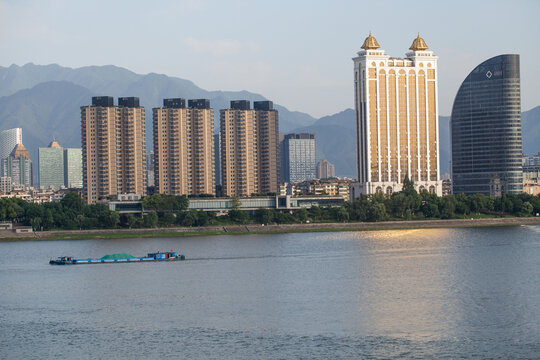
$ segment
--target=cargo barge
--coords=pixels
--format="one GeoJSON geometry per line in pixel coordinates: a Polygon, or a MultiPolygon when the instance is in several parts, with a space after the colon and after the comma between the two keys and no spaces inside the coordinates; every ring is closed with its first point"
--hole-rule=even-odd
{"type": "Polygon", "coordinates": [[[50,260],[49,264],[54,265],[67,265],[90,264],[117,263],[130,263],[145,262],[168,261],[180,261],[185,260],[185,256],[172,251],[166,252],[147,253],[147,256],[141,257],[137,257],[127,254],[117,254],[107,255],[99,259],[94,259],[90,258],[86,259],[75,259],[72,257],[65,256],[50,260]]]}

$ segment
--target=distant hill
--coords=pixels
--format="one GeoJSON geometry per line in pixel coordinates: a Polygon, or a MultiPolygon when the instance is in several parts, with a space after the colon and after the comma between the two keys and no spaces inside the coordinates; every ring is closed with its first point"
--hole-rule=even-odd
{"type": "Polygon", "coordinates": [[[321,118],[312,125],[298,128],[291,132],[301,132],[314,133],[316,136],[317,161],[325,159],[334,164],[335,170],[337,176],[356,178],[356,123],[354,110],[348,109],[339,113],[321,118]]]}
{"type": "MultiPolygon", "coordinates": [[[[56,65],[35,65],[30,63],[23,66],[0,67],[0,130],[16,127],[23,127],[23,142],[29,150],[36,166],[34,171],[37,175],[37,149],[48,144],[54,136],[63,147],[81,147],[80,122],[80,106],[91,104],[91,97],[96,95],[121,96],[138,96],[146,110],[147,145],[152,149],[152,119],[151,108],[161,106],[163,98],[178,97],[189,98],[210,98],[212,107],[216,110],[215,129],[219,129],[219,109],[228,108],[230,100],[245,99],[253,101],[266,99],[261,95],[245,91],[208,91],[200,88],[188,80],[153,73],[145,75],[138,74],[120,67],[112,66],[92,66],[73,69],[56,65]]],[[[317,159],[325,158],[336,166],[336,175],[343,176],[356,177],[356,127],[354,110],[350,109],[331,115],[316,119],[305,113],[291,111],[276,104],[275,108],[279,110],[280,126],[280,133],[299,132],[308,132],[315,133],[317,137],[317,159]]],[[[526,155],[540,152],[540,106],[522,113],[523,137],[523,148],[526,155]]],[[[449,117],[440,116],[440,131],[441,173],[449,172],[450,150],[449,117]]]]}
{"type": "MultiPolygon", "coordinates": [[[[152,108],[161,106],[164,98],[179,97],[188,99],[201,98],[208,98],[216,112],[215,121],[215,130],[219,130],[219,109],[228,108],[231,100],[244,99],[252,101],[267,100],[262,95],[244,91],[208,91],[200,88],[189,80],[153,73],[142,75],[117,66],[92,66],[77,68],[62,67],[56,64],[48,65],[37,65],[30,63],[23,66],[12,65],[8,67],[0,67],[0,96],[10,96],[21,90],[30,89],[39,84],[52,81],[60,81],[64,84],[70,83],[84,87],[93,95],[102,95],[118,97],[123,96],[135,96],[140,98],[141,104],[146,108],[148,144],[151,144],[152,108]]],[[[285,132],[297,127],[309,125],[317,120],[306,113],[292,112],[278,104],[274,104],[280,115],[280,131],[285,132]]],[[[87,105],[91,103],[90,97],[85,100],[83,104],[87,105]]],[[[75,116],[79,117],[79,110],[75,116]]]]}
{"type": "MultiPolygon", "coordinates": [[[[316,134],[317,143],[317,159],[326,159],[334,164],[336,169],[336,175],[356,178],[356,161],[355,157],[356,149],[356,123],[354,110],[348,109],[339,113],[321,118],[311,125],[297,128],[292,132],[306,132],[316,134]]],[[[540,106],[522,113],[523,152],[530,155],[540,152],[540,106]]],[[[450,134],[450,116],[439,116],[439,145],[441,174],[450,172],[451,147],[450,134]]]]}
{"type": "Polygon", "coordinates": [[[522,113],[522,130],[523,148],[523,152],[528,155],[536,154],[540,152],[540,106],[538,106],[522,113]]]}
{"type": "Polygon", "coordinates": [[[2,130],[17,127],[23,127],[23,143],[30,152],[34,165],[34,175],[37,180],[38,147],[45,147],[52,141],[53,137],[64,147],[81,147],[80,106],[87,103],[93,93],[84,87],[68,82],[49,81],[37,85],[30,89],[20,91],[10,96],[0,97],[0,122],[2,130]]]}

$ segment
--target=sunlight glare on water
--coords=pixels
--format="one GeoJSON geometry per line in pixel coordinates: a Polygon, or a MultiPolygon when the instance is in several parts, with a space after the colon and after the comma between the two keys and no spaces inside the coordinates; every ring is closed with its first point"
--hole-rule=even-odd
{"type": "Polygon", "coordinates": [[[0,242],[0,283],[0,358],[52,358],[60,356],[75,358],[159,358],[164,356],[194,358],[350,358],[467,357],[535,358],[540,351],[540,225],[496,228],[433,229],[352,232],[101,240],[19,242],[0,242]],[[179,250],[188,257],[185,262],[162,263],[50,266],[49,258],[63,255],[98,258],[106,254],[124,252],[139,256],[156,250],[179,250]]]}

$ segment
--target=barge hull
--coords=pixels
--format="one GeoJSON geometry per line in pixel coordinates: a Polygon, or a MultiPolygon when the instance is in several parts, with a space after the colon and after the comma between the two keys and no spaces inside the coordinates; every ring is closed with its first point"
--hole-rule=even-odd
{"type": "Polygon", "coordinates": [[[144,257],[118,258],[114,259],[110,258],[94,259],[74,259],[70,257],[61,257],[55,260],[51,259],[49,264],[54,265],[72,265],[95,264],[129,263],[152,262],[161,262],[182,261],[186,260],[184,255],[179,255],[175,252],[161,253],[151,253],[144,257]]]}

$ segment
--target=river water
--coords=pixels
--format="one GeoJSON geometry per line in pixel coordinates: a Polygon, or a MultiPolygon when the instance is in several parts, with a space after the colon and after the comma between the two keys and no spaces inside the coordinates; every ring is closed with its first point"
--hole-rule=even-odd
{"type": "Polygon", "coordinates": [[[0,359],[52,358],[109,358],[122,359],[145,358],[317,359],[350,358],[538,358],[540,353],[540,226],[402,230],[359,232],[313,233],[135,239],[22,242],[0,242],[0,359]],[[179,250],[188,257],[185,262],[62,266],[49,266],[49,258],[64,255],[85,258],[120,252],[141,256],[150,251],[179,250]]]}

